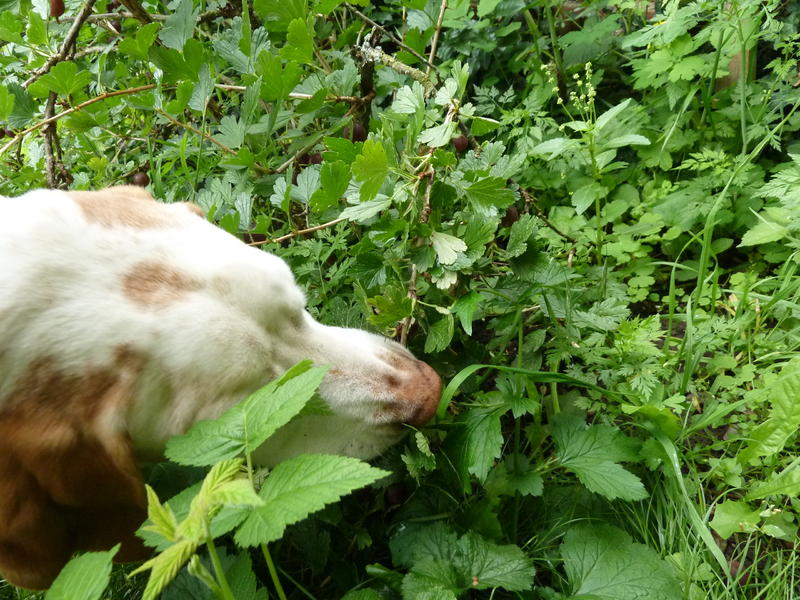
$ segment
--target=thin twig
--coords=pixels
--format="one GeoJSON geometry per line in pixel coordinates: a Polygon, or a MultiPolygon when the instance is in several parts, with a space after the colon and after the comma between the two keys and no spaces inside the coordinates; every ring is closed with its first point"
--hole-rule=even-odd
{"type": "Polygon", "coordinates": [[[538,206],[532,195],[524,189],[519,189],[525,201],[531,205],[536,212],[536,214],[545,224],[548,227],[560,236],[574,244],[577,244],[577,240],[574,238],[562,232],[549,221],[543,212],[538,206]]]}
{"type": "Polygon", "coordinates": [[[406,44],[383,27],[350,5],[347,5],[351,12],[368,24],[380,31],[393,42],[425,63],[430,67],[437,68],[434,64],[428,62],[428,59],[406,44]]]}
{"type": "Polygon", "coordinates": [[[291,238],[308,233],[331,227],[339,223],[348,220],[345,218],[338,218],[323,224],[300,230],[272,239],[263,240],[247,243],[251,246],[256,246],[274,243],[278,243],[291,238]]]}
{"type": "MultiPolygon", "coordinates": [[[[343,102],[355,104],[360,104],[370,100],[364,97],[328,95],[325,99],[325,101],[332,102],[343,102]]],[[[246,86],[227,84],[215,84],[215,88],[227,91],[243,92],[247,90],[246,86]]],[[[313,94],[301,93],[297,93],[293,92],[288,94],[288,99],[301,100],[305,100],[313,98],[313,94]]]]}
{"type": "Polygon", "coordinates": [[[13,138],[0,148],[0,155],[4,154],[10,147],[30,133],[73,113],[81,110],[91,105],[112,97],[137,93],[155,88],[155,83],[127,89],[104,93],[94,98],[90,99],[43,120],[17,133],[13,138]]]}
{"type": "Polygon", "coordinates": [[[133,17],[146,24],[152,23],[153,19],[149,13],[144,9],[138,0],[120,0],[121,3],[131,12],[133,17]]]}
{"type": "Polygon", "coordinates": [[[436,26],[434,35],[428,60],[428,67],[426,73],[428,77],[431,75],[431,69],[437,52],[439,39],[441,32],[444,15],[447,8],[447,0],[442,0],[436,26]]]}
{"type": "MultiPolygon", "coordinates": [[[[416,303],[417,297],[416,281],[417,279],[417,269],[416,264],[412,263],[411,268],[411,274],[409,278],[409,285],[407,295],[412,301],[412,307],[416,303]]],[[[401,323],[399,333],[399,343],[405,346],[407,341],[409,330],[414,321],[413,314],[404,318],[401,323]]]]}
{"type": "MultiPolygon", "coordinates": [[[[56,143],[55,138],[55,124],[51,123],[43,128],[45,140],[44,147],[47,184],[50,189],[56,189],[58,186],[58,181],[56,177],[56,169],[54,151],[56,143]]],[[[46,119],[52,118],[54,112],[55,102],[58,95],[54,92],[50,92],[46,105],[44,115],[46,119]]]]}
{"type": "Polygon", "coordinates": [[[90,15],[96,0],[87,0],[78,16],[75,19],[67,34],[59,52],[48,59],[43,66],[36,70],[30,78],[23,83],[23,87],[26,88],[40,77],[45,74],[57,63],[66,59],[78,35],[79,31],[83,24],[90,15]]]}

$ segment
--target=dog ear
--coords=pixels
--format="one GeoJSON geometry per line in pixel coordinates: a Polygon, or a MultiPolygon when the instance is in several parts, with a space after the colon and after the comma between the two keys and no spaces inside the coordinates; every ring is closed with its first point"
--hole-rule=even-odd
{"type": "Polygon", "coordinates": [[[77,376],[65,376],[40,362],[19,384],[20,395],[13,396],[9,407],[0,412],[0,573],[13,584],[34,589],[47,588],[74,552],[107,549],[119,541],[123,545],[115,560],[122,561],[145,558],[148,553],[134,533],[146,516],[144,487],[128,434],[114,422],[130,398],[132,380],[123,370],[104,373],[97,370],[77,376]]]}

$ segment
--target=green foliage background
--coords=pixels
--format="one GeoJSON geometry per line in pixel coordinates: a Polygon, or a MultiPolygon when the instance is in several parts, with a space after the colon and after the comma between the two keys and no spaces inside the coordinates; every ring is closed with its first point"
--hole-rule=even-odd
{"type": "MultiPolygon", "coordinates": [[[[0,194],[13,195],[48,184],[80,190],[127,182],[145,172],[154,195],[166,201],[193,200],[222,228],[279,254],[291,264],[316,316],[325,323],[369,328],[404,340],[450,382],[437,421],[376,462],[392,476],[290,528],[272,549],[289,598],[667,598],[793,598],[800,593],[796,545],[800,494],[797,265],[800,246],[800,74],[798,70],[800,8],[797,1],[704,1],[404,0],[376,3],[333,0],[157,1],[69,1],[58,20],[43,0],[0,0],[0,194]]],[[[269,587],[265,565],[223,553],[225,564],[269,587]]],[[[134,597],[145,583],[115,570],[107,597],[134,597]]],[[[184,571],[163,598],[201,597],[184,571]]],[[[0,597],[25,597],[25,593],[0,585],[0,597]]]]}

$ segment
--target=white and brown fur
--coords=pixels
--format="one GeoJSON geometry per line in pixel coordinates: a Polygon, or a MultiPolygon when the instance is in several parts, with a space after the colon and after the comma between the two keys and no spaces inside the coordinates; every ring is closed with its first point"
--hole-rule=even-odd
{"type": "Polygon", "coordinates": [[[137,560],[148,554],[133,533],[145,516],[145,496],[138,461],[160,459],[169,437],[184,432],[198,420],[214,418],[303,358],[331,366],[319,392],[334,414],[302,417],[288,424],[256,452],[256,459],[267,466],[301,452],[331,452],[369,459],[402,437],[403,423],[422,424],[433,415],[440,393],[439,376],[400,345],[364,331],[320,325],[304,310],[305,300],[285,262],[275,256],[247,245],[209,223],[196,206],[186,203],[162,204],[141,188],[117,187],[95,192],[32,191],[18,198],[0,199],[0,575],[18,586],[45,589],[74,552],[107,548],[122,541],[119,560],[137,560]]]}

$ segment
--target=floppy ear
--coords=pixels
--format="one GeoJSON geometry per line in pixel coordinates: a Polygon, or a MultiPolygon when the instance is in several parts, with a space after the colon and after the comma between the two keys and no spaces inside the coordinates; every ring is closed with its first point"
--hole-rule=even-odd
{"type": "Polygon", "coordinates": [[[117,561],[144,559],[148,553],[134,533],[146,516],[144,487],[127,433],[114,430],[115,417],[130,396],[130,378],[121,373],[101,377],[97,372],[79,377],[67,377],[51,372],[44,374],[39,367],[34,380],[25,382],[41,395],[32,399],[29,388],[8,408],[0,412],[0,573],[13,584],[34,589],[46,588],[75,551],[108,549],[118,542],[123,542],[117,561]],[[57,383],[61,385],[42,387],[42,383],[57,383]]]}

